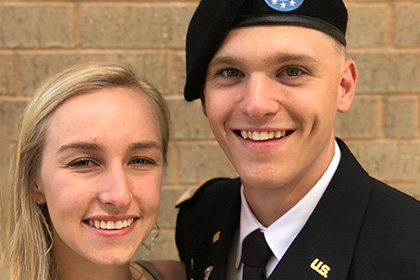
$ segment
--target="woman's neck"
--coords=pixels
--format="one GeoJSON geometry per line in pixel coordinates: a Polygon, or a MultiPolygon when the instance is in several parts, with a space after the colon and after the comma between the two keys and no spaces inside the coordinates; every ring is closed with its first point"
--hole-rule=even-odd
{"type": "MultiPolygon", "coordinates": [[[[54,250],[53,249],[53,253],[57,265],[58,275],[60,280],[72,280],[76,279],[93,280],[133,280],[131,273],[130,264],[128,263],[120,265],[99,265],[77,256],[71,256],[68,254],[64,254],[62,255],[54,250]]],[[[133,277],[135,275],[137,273],[133,272],[133,277]]],[[[137,280],[137,277],[133,278],[137,280]]]]}

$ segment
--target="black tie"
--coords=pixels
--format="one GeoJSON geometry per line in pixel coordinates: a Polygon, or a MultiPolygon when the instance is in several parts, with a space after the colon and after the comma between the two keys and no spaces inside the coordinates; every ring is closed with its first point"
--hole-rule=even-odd
{"type": "Polygon", "coordinates": [[[266,280],[266,271],[265,267],[268,260],[272,254],[271,250],[266,242],[264,235],[259,229],[257,229],[246,237],[243,242],[242,251],[242,261],[244,265],[243,274],[243,280],[266,280]]]}

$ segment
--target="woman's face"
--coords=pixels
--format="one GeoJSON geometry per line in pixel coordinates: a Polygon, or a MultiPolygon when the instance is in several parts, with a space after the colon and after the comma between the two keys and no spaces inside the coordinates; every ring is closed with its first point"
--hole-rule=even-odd
{"type": "Polygon", "coordinates": [[[51,221],[54,240],[53,252],[55,257],[69,264],[88,261],[100,265],[116,265],[128,262],[138,247],[152,229],[158,214],[163,165],[162,146],[159,124],[155,113],[144,96],[136,90],[128,88],[109,88],[72,97],[59,106],[48,121],[45,146],[42,155],[42,162],[38,178],[32,185],[38,203],[47,203],[51,221]]]}

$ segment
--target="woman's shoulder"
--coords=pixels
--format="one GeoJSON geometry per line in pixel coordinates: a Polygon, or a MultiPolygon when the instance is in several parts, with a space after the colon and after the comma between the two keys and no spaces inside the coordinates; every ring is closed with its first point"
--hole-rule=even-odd
{"type": "Polygon", "coordinates": [[[136,266],[143,271],[144,276],[141,280],[145,279],[150,280],[148,279],[154,280],[182,280],[186,279],[185,267],[183,263],[179,261],[169,260],[155,260],[153,261],[136,261],[132,264],[136,266]]]}
{"type": "Polygon", "coordinates": [[[153,264],[148,261],[136,261],[132,263],[131,262],[131,267],[136,271],[139,278],[139,280],[165,280],[164,276],[160,273],[160,272],[153,264]]]}

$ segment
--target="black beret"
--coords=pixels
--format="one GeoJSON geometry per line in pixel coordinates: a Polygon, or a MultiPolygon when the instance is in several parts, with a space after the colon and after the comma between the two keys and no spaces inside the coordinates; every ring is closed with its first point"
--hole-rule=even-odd
{"type": "Polygon", "coordinates": [[[229,31],[234,28],[246,26],[261,25],[295,25],[307,27],[319,30],[328,34],[344,45],[346,45],[345,37],[347,22],[347,10],[342,0],[201,0],[189,24],[186,41],[186,65],[187,73],[184,96],[188,102],[199,98],[205,78],[208,65],[229,31]]]}

